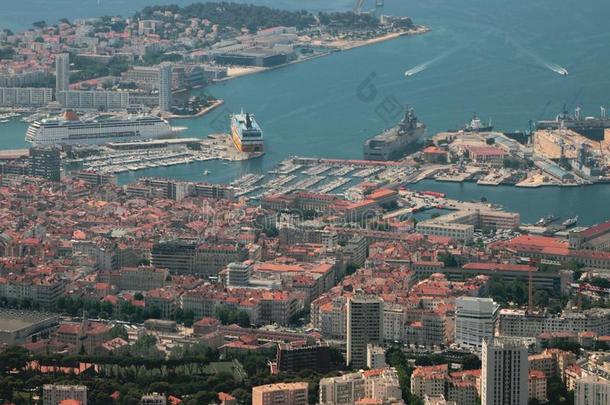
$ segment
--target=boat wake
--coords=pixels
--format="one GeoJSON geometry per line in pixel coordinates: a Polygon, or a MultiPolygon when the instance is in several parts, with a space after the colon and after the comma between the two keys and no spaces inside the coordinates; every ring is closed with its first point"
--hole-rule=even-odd
{"type": "Polygon", "coordinates": [[[558,74],[563,76],[567,76],[569,73],[566,69],[560,66],[559,65],[546,63],[545,66],[545,67],[558,74]]]}
{"type": "Polygon", "coordinates": [[[410,69],[405,72],[405,76],[408,77],[412,76],[423,71],[427,69],[428,65],[426,64],[420,64],[410,69]]]}
{"type": "Polygon", "coordinates": [[[410,77],[415,75],[425,70],[433,64],[438,62],[455,52],[459,48],[455,48],[445,52],[438,56],[424,63],[417,65],[413,68],[409,69],[404,73],[405,77],[410,77]]]}
{"type": "Polygon", "coordinates": [[[561,66],[547,61],[543,57],[536,53],[531,49],[525,46],[518,42],[511,36],[508,33],[504,32],[505,37],[507,41],[512,44],[515,48],[522,52],[533,61],[534,61],[537,66],[543,67],[549,70],[562,76],[568,76],[569,73],[567,69],[561,66]]]}

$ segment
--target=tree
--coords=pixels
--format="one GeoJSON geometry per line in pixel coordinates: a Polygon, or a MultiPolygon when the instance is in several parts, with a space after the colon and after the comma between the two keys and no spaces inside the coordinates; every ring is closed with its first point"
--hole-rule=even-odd
{"type": "Polygon", "coordinates": [[[13,370],[22,370],[26,365],[29,358],[29,352],[25,348],[17,346],[12,346],[1,352],[0,353],[0,370],[4,373],[13,370]]]}
{"type": "Polygon", "coordinates": [[[605,278],[598,277],[594,277],[590,282],[590,284],[596,287],[605,289],[609,289],[610,287],[610,280],[609,280],[605,278]]]}
{"type": "Polygon", "coordinates": [[[439,261],[443,262],[445,267],[458,267],[458,263],[456,258],[453,254],[446,252],[441,252],[437,257],[439,261]]]}
{"type": "Polygon", "coordinates": [[[279,234],[279,230],[274,226],[268,226],[263,229],[264,234],[268,237],[271,238],[277,237],[279,234]]]}
{"type": "Polygon", "coordinates": [[[215,317],[221,321],[224,325],[237,324],[243,327],[250,327],[250,319],[248,313],[242,310],[238,310],[235,308],[222,305],[216,308],[215,313],[215,317]]]}
{"type": "Polygon", "coordinates": [[[536,290],[536,291],[533,296],[533,301],[535,306],[538,307],[548,307],[549,305],[549,295],[547,291],[545,290],[536,290]]]}
{"type": "Polygon", "coordinates": [[[112,89],[113,85],[113,84],[112,80],[109,80],[107,79],[102,82],[102,88],[106,90],[112,89]]]}
{"type": "Polygon", "coordinates": [[[411,404],[415,397],[410,393],[410,379],[413,369],[414,368],[409,367],[406,357],[399,346],[392,346],[386,353],[386,359],[388,364],[393,367],[396,368],[403,398],[408,404],[411,404]]]}
{"type": "MultiPolygon", "coordinates": [[[[183,324],[187,327],[191,327],[193,324],[195,315],[193,311],[189,309],[188,308],[185,312],[184,310],[183,319],[183,324]]],[[[249,322],[249,316],[248,318],[248,324],[249,322]]]]}
{"type": "Polygon", "coordinates": [[[38,21],[37,21],[33,23],[32,22],[32,26],[39,29],[43,29],[47,27],[47,25],[46,21],[42,20],[38,21]]]}
{"type": "Polygon", "coordinates": [[[469,354],[463,358],[462,365],[463,369],[466,370],[473,370],[480,369],[482,364],[480,359],[475,355],[471,354],[469,354]]]}
{"type": "Polygon", "coordinates": [[[123,325],[116,325],[110,330],[109,335],[110,338],[115,338],[119,337],[129,342],[129,338],[128,333],[126,329],[123,325]]]}
{"type": "Polygon", "coordinates": [[[231,392],[231,395],[235,397],[240,404],[247,404],[251,403],[251,393],[242,388],[237,388],[231,392]]]}
{"type": "Polygon", "coordinates": [[[7,46],[0,48],[0,59],[11,59],[15,55],[15,51],[13,47],[7,46]]]}

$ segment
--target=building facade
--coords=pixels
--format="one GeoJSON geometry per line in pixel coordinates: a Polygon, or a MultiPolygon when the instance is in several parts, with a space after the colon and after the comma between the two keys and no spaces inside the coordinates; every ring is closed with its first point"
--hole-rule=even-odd
{"type": "Polygon", "coordinates": [[[455,342],[462,347],[474,351],[480,352],[483,338],[493,338],[498,312],[500,307],[490,298],[466,297],[460,297],[456,301],[455,336],[455,342]]]}
{"type": "Polygon", "coordinates": [[[52,99],[53,90],[49,88],[11,87],[0,87],[0,106],[5,107],[39,107],[47,105],[52,99]]]}
{"type": "Polygon", "coordinates": [[[526,405],[528,401],[528,348],[520,338],[497,337],[492,339],[487,338],[483,339],[482,354],[481,397],[481,405],[526,405]]]}
{"type": "Polygon", "coordinates": [[[610,381],[601,378],[597,376],[592,375],[590,376],[586,376],[576,381],[574,400],[575,405],[605,405],[610,404],[610,381]]]}
{"type": "Polygon", "coordinates": [[[129,92],[124,91],[82,90],[68,90],[61,91],[56,94],[57,101],[65,108],[81,110],[109,111],[124,110],[130,105],[130,99],[129,92]]]}
{"type": "Polygon", "coordinates": [[[304,382],[296,382],[294,383],[285,383],[271,384],[253,387],[252,392],[252,405],[308,405],[308,383],[304,382]]]}
{"type": "Polygon", "coordinates": [[[62,92],[69,90],[70,78],[69,59],[69,54],[64,53],[56,55],[56,95],[62,92]]]}
{"type": "Polygon", "coordinates": [[[60,149],[55,147],[32,147],[30,150],[30,174],[33,176],[41,177],[48,180],[59,182],[61,179],[61,158],[60,149]]]}
{"type": "Polygon", "coordinates": [[[165,112],[171,111],[172,101],[172,65],[168,63],[164,63],[159,66],[159,107],[160,111],[165,112]]]}
{"type": "Polygon", "coordinates": [[[70,399],[78,401],[83,405],[87,405],[87,387],[79,385],[68,385],[46,384],[43,387],[43,405],[59,405],[62,401],[70,399]]]}
{"type": "Polygon", "coordinates": [[[367,344],[372,343],[380,346],[383,342],[383,301],[377,297],[371,296],[358,295],[348,300],[347,317],[347,364],[355,368],[362,368],[366,367],[367,353],[367,344]]]}

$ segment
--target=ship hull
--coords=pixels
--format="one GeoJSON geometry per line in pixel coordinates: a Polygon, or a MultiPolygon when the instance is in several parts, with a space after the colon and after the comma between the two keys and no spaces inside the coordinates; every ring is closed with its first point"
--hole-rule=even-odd
{"type": "Polygon", "coordinates": [[[26,133],[25,139],[34,146],[67,145],[100,145],[115,142],[130,142],[172,137],[174,135],[171,126],[166,121],[145,119],[140,121],[125,121],[115,122],[111,121],[97,122],[83,122],[63,124],[52,123],[46,124],[37,121],[31,124],[26,133]]]}
{"type": "MultiPolygon", "coordinates": [[[[591,140],[599,142],[604,140],[605,133],[606,129],[610,129],[610,122],[605,123],[601,123],[597,125],[581,125],[568,121],[564,121],[563,125],[567,129],[571,130],[591,140]]],[[[561,123],[554,121],[542,121],[537,123],[536,129],[541,130],[556,130],[561,128],[561,123]]]]}
{"type": "Polygon", "coordinates": [[[416,150],[417,143],[420,143],[425,131],[425,127],[420,127],[406,134],[397,134],[389,139],[377,140],[376,137],[365,141],[363,151],[365,161],[366,160],[377,161],[393,161],[401,159],[408,153],[416,150]]]}
{"type": "Polygon", "coordinates": [[[262,141],[258,142],[243,142],[239,135],[238,129],[234,126],[232,126],[231,135],[231,139],[235,147],[239,152],[250,153],[264,153],[264,145],[262,141]]]}

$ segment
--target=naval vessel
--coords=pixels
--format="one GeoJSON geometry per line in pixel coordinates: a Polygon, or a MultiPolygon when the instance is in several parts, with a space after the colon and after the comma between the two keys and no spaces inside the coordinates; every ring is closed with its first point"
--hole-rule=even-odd
{"type": "Polygon", "coordinates": [[[425,133],[426,125],[419,121],[412,108],[407,107],[404,118],[395,126],[369,139],[364,142],[364,160],[383,161],[397,160],[403,157],[409,151],[409,146],[419,141],[425,133]]]}
{"type": "Polygon", "coordinates": [[[541,130],[543,129],[552,130],[563,128],[569,129],[589,139],[596,141],[602,141],[604,138],[605,130],[610,128],[610,121],[606,115],[606,108],[600,107],[601,113],[600,117],[582,117],[580,107],[576,107],[574,115],[570,114],[564,105],[563,111],[556,116],[554,120],[542,120],[536,122],[536,129],[541,130]]]}

